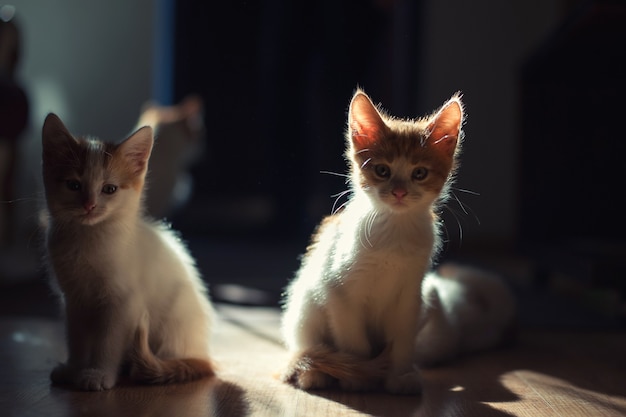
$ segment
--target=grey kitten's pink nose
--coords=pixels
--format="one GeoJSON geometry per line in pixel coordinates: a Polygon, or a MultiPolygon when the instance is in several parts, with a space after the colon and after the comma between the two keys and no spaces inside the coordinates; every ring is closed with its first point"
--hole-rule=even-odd
{"type": "Polygon", "coordinates": [[[400,199],[404,198],[407,195],[408,191],[402,188],[396,188],[392,190],[392,194],[397,198],[400,199]]]}
{"type": "Polygon", "coordinates": [[[91,201],[87,201],[89,202],[85,202],[83,206],[84,208],[87,212],[91,212],[96,206],[96,203],[91,201]]]}

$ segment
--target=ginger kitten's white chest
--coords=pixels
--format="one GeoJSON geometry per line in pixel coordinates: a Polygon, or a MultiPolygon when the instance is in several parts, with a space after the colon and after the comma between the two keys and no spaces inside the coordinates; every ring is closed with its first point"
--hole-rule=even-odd
{"type": "Polygon", "coordinates": [[[345,287],[351,298],[355,299],[370,300],[370,304],[385,305],[405,295],[418,298],[420,285],[424,275],[430,266],[434,237],[432,225],[429,221],[414,221],[398,222],[382,220],[373,225],[371,229],[363,229],[355,231],[362,234],[351,249],[351,256],[343,256],[344,262],[341,273],[337,274],[340,280],[338,284],[345,287]]]}

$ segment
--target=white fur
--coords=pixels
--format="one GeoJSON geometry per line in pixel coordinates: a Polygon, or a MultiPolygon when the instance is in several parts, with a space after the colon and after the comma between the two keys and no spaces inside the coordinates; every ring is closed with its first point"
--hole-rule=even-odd
{"type": "MultiPolygon", "coordinates": [[[[193,260],[180,240],[166,225],[146,219],[141,214],[141,192],[133,187],[120,188],[112,195],[96,194],[96,206],[91,217],[85,217],[79,193],[67,189],[64,182],[49,178],[46,182],[46,195],[50,217],[46,235],[47,259],[51,276],[60,290],[66,315],[68,350],[68,362],[59,365],[52,373],[53,382],[71,384],[83,390],[109,389],[116,384],[122,365],[129,360],[137,327],[147,319],[150,348],[155,355],[164,358],[209,358],[209,336],[213,313],[206,291],[193,260]]],[[[102,183],[115,183],[115,174],[94,168],[81,176],[75,173],[75,179],[82,181],[84,192],[93,181],[95,190],[99,190],[102,183]]],[[[44,150],[51,145],[44,132],[44,150]]],[[[44,158],[44,165],[49,167],[55,163],[44,158]]],[[[137,133],[130,140],[138,142],[137,133]]]]}
{"type": "Polygon", "coordinates": [[[416,340],[417,359],[421,365],[433,365],[450,359],[460,354],[491,348],[504,342],[503,338],[511,328],[516,313],[515,300],[512,293],[499,277],[479,269],[449,264],[444,264],[437,273],[428,273],[422,284],[425,323],[416,340]]]}
{"type": "MultiPolygon", "coordinates": [[[[435,239],[432,217],[428,205],[426,211],[418,207],[397,214],[389,210],[376,210],[370,198],[358,191],[341,214],[340,223],[324,230],[288,290],[282,326],[283,336],[290,351],[299,352],[320,344],[330,344],[339,350],[364,358],[370,357],[392,340],[391,365],[385,388],[392,392],[415,392],[420,389],[419,378],[414,369],[414,341],[417,333],[420,308],[420,287],[422,278],[429,267],[435,239]]],[[[367,388],[354,382],[340,381],[347,390],[367,388]]]]}

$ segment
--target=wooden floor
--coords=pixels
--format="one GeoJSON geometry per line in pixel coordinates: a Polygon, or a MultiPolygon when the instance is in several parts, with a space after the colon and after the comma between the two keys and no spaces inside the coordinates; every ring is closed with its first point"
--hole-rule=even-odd
{"type": "Polygon", "coordinates": [[[278,311],[271,308],[221,306],[219,310],[220,320],[213,339],[214,356],[219,365],[219,377],[182,385],[149,387],[121,386],[107,392],[88,393],[71,391],[49,385],[48,375],[51,368],[65,357],[62,322],[54,319],[15,316],[0,318],[0,416],[99,416],[103,417],[136,416],[353,416],[365,415],[386,416],[567,416],[626,416],[626,335],[622,333],[577,333],[522,330],[515,347],[459,360],[445,367],[424,371],[424,391],[421,396],[393,396],[382,393],[359,394],[330,391],[308,393],[296,390],[276,380],[274,376],[285,362],[287,355],[278,338],[278,311]]]}

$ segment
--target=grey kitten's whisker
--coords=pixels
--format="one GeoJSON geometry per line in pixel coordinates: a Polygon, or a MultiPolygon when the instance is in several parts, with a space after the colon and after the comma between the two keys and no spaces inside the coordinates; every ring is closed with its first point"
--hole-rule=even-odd
{"type": "Polygon", "coordinates": [[[45,197],[43,192],[38,192],[40,193],[35,193],[34,195],[22,197],[15,198],[8,200],[0,200],[0,204],[8,204],[23,203],[36,202],[40,202],[44,201],[44,197],[45,197]]]}

